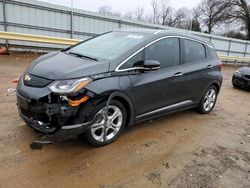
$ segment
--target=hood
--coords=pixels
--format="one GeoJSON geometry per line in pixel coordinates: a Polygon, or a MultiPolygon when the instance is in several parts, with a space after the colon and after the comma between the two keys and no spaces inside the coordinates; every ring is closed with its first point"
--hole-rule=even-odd
{"type": "Polygon", "coordinates": [[[36,76],[53,80],[70,79],[83,77],[91,75],[96,74],[107,72],[109,71],[109,62],[107,61],[98,61],[98,62],[81,58],[71,55],[58,51],[60,52],[52,52],[42,56],[36,59],[31,65],[28,69],[28,73],[33,75],[36,76]]]}
{"type": "Polygon", "coordinates": [[[239,68],[239,69],[241,73],[250,75],[250,67],[243,67],[239,68]]]}

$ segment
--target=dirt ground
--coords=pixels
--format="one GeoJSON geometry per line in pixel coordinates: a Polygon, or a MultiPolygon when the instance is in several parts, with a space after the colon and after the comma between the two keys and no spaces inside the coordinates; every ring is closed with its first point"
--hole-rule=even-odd
{"type": "Polygon", "coordinates": [[[82,140],[67,141],[47,146],[40,150],[31,150],[29,144],[37,137],[36,133],[26,126],[19,116],[17,112],[15,95],[7,95],[7,89],[16,85],[10,82],[22,73],[36,55],[13,54],[9,56],[0,56],[0,183],[0,187],[92,187],[108,188],[113,187],[178,187],[182,188],[189,187],[220,187],[224,188],[233,187],[250,187],[250,92],[232,88],[230,79],[235,68],[223,67],[224,82],[214,111],[207,115],[201,115],[191,110],[139,124],[128,129],[112,144],[104,147],[96,148],[90,146],[82,140]]]}

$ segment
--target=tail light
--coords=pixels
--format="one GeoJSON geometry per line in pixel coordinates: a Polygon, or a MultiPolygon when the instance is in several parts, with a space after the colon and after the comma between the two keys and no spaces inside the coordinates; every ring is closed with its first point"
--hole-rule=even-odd
{"type": "Polygon", "coordinates": [[[215,66],[220,70],[221,70],[223,65],[222,61],[220,60],[218,60],[218,64],[215,66]]]}

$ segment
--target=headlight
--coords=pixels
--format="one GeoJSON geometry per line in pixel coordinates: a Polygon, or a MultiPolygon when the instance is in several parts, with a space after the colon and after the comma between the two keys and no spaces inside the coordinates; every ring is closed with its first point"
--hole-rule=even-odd
{"type": "Polygon", "coordinates": [[[79,91],[92,81],[90,78],[82,78],[82,79],[64,80],[54,82],[49,88],[51,92],[61,94],[65,94],[74,93],[79,91]]]}
{"type": "Polygon", "coordinates": [[[236,69],[238,70],[234,71],[238,74],[241,74],[240,70],[236,69]]]}

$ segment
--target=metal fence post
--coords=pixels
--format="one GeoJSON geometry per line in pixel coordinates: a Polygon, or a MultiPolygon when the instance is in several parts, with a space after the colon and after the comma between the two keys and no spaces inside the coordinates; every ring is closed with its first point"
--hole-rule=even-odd
{"type": "Polygon", "coordinates": [[[73,39],[74,35],[73,21],[74,17],[73,3],[73,0],[71,0],[71,6],[70,19],[71,28],[70,29],[71,35],[71,39],[73,39]]]}
{"type": "Polygon", "coordinates": [[[231,48],[231,43],[232,41],[230,39],[229,44],[227,54],[229,57],[231,48]]]}
{"type": "Polygon", "coordinates": [[[121,20],[119,20],[119,28],[121,28],[121,20]]]}
{"type": "MultiPolygon", "coordinates": [[[[2,1],[3,11],[3,15],[4,27],[4,31],[7,31],[7,26],[6,11],[6,4],[5,0],[2,1]]],[[[9,48],[8,41],[9,40],[5,40],[6,51],[7,50],[8,52],[8,46],[9,48]]]]}
{"type": "Polygon", "coordinates": [[[248,46],[248,42],[246,42],[246,44],[244,52],[244,57],[246,57],[247,50],[248,46]]]}
{"type": "Polygon", "coordinates": [[[212,42],[212,36],[209,37],[209,42],[212,42]]]}

